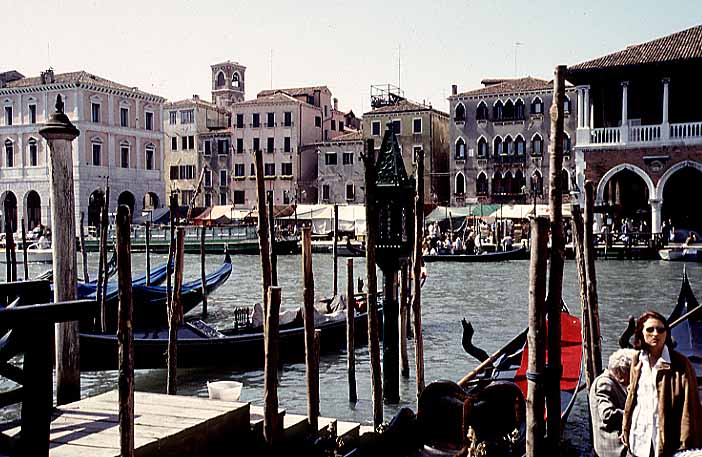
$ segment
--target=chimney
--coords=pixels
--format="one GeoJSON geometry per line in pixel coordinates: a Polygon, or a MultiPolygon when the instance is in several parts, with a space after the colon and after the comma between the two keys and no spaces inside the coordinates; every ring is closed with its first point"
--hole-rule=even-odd
{"type": "Polygon", "coordinates": [[[456,84],[453,84],[452,87],[452,94],[453,96],[457,95],[458,87],[456,84]]]}
{"type": "Polygon", "coordinates": [[[200,100],[199,95],[195,94],[194,93],[192,97],[194,101],[198,101],[200,100]]]}
{"type": "Polygon", "coordinates": [[[336,111],[338,111],[338,98],[334,97],[336,98],[333,98],[333,109],[336,111]]]}
{"type": "Polygon", "coordinates": [[[50,68],[45,71],[40,73],[41,77],[42,84],[53,84],[55,81],[53,68],[50,68]]]}

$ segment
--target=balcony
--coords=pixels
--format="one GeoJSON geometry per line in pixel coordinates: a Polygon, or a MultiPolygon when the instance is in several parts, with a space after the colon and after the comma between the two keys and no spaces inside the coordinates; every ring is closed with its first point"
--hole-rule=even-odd
{"type": "Polygon", "coordinates": [[[584,128],[578,128],[576,144],[580,147],[622,146],[626,145],[637,146],[660,146],[681,143],[702,143],[702,122],[693,122],[689,123],[683,123],[648,125],[611,127],[590,129],[584,128]]]}
{"type": "Polygon", "coordinates": [[[499,164],[526,164],[526,155],[498,155],[492,157],[494,163],[499,164]]]}

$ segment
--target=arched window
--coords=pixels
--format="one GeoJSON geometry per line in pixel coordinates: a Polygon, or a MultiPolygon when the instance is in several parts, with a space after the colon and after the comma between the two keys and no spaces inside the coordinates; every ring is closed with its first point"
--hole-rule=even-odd
{"type": "Polygon", "coordinates": [[[503,183],[502,178],[499,172],[495,172],[493,176],[492,183],[492,194],[495,195],[499,195],[503,193],[503,183]]]}
{"type": "Polygon", "coordinates": [[[514,193],[514,185],[512,173],[509,171],[507,171],[503,179],[503,193],[507,194],[511,194],[514,193]]]}
{"type": "Polygon", "coordinates": [[[240,76],[238,72],[236,71],[235,71],[232,76],[232,86],[238,88],[240,87],[240,76]]]}
{"type": "Polygon", "coordinates": [[[514,114],[514,118],[517,120],[524,120],[525,118],[525,108],[523,100],[520,98],[515,102],[514,109],[515,113],[514,114]]]}
{"type": "Polygon", "coordinates": [[[516,140],[515,138],[514,146],[515,152],[517,156],[524,156],[525,154],[525,142],[524,138],[520,135],[517,135],[516,140]]]}
{"type": "Polygon", "coordinates": [[[513,102],[509,99],[505,104],[503,110],[503,119],[507,120],[511,120],[514,119],[515,115],[515,111],[513,102]]]}
{"type": "Polygon", "coordinates": [[[523,174],[521,170],[517,170],[515,173],[513,184],[513,193],[518,194],[522,194],[524,193],[525,183],[525,179],[523,174]]]}
{"type": "Polygon", "coordinates": [[[462,138],[458,138],[455,145],[455,159],[458,160],[465,160],[465,142],[462,138]]]}
{"type": "Polygon", "coordinates": [[[481,121],[488,120],[488,110],[487,105],[484,101],[480,101],[480,102],[477,107],[476,114],[476,120],[481,121]]]}
{"type": "Polygon", "coordinates": [[[484,137],[480,136],[482,137],[478,140],[478,157],[483,158],[484,158],[488,156],[488,145],[487,141],[484,137]]]}
{"type": "Polygon", "coordinates": [[[465,194],[465,178],[463,174],[459,172],[456,176],[455,179],[455,194],[460,195],[461,195],[465,194]]]}
{"type": "Polygon", "coordinates": [[[543,154],[543,140],[540,134],[536,133],[532,138],[531,142],[532,144],[532,156],[542,156],[543,154]]]}
{"type": "Polygon", "coordinates": [[[223,72],[221,71],[217,74],[215,86],[217,88],[221,88],[225,86],[225,77],[223,72]]]}
{"type": "Polygon", "coordinates": [[[130,160],[130,146],[129,142],[125,140],[120,143],[120,163],[122,168],[129,168],[130,160]]]}
{"type": "Polygon", "coordinates": [[[541,173],[537,170],[532,174],[531,179],[531,186],[532,192],[539,196],[543,196],[543,179],[541,173]]]}
{"type": "Polygon", "coordinates": [[[38,166],[38,148],[36,139],[30,138],[28,142],[28,146],[29,164],[31,166],[38,166]]]}
{"type": "Polygon", "coordinates": [[[488,181],[487,177],[484,172],[481,172],[478,176],[476,182],[476,194],[479,195],[487,195],[488,193],[488,181]]]}
{"type": "Polygon", "coordinates": [[[4,144],[5,148],[5,167],[14,167],[14,146],[13,142],[9,139],[7,139],[4,144]]]}
{"type": "Polygon", "coordinates": [[[567,170],[566,169],[562,169],[561,174],[561,188],[562,192],[568,192],[570,189],[570,183],[569,174],[567,170]]]}
{"type": "Polygon", "coordinates": [[[494,149],[493,147],[495,157],[497,157],[505,154],[503,150],[503,145],[502,138],[498,136],[494,139],[494,149]]]}
{"type": "Polygon", "coordinates": [[[564,132],[563,143],[563,150],[564,154],[569,154],[571,150],[571,140],[568,134],[564,132]]]}
{"type": "Polygon", "coordinates": [[[564,113],[570,113],[571,108],[571,104],[570,99],[566,94],[564,97],[563,105],[564,113]]]}
{"type": "Polygon", "coordinates": [[[466,114],[465,108],[463,104],[459,102],[456,106],[455,111],[455,122],[465,122],[466,114]]]}
{"type": "Polygon", "coordinates": [[[532,101],[531,106],[531,114],[543,114],[544,110],[543,102],[540,97],[536,96],[532,101]]]}
{"type": "Polygon", "coordinates": [[[145,149],[145,169],[148,170],[153,170],[155,167],[155,146],[152,144],[148,144],[145,149]]]}
{"type": "Polygon", "coordinates": [[[512,138],[508,135],[505,139],[503,145],[503,153],[506,155],[514,155],[514,147],[512,138]]]}
{"type": "Polygon", "coordinates": [[[493,120],[498,121],[502,120],[503,118],[503,103],[499,99],[493,106],[493,120]]]}

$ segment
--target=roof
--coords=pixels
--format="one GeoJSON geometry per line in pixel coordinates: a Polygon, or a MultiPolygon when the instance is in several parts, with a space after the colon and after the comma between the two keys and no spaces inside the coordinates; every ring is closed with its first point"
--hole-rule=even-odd
{"type": "Polygon", "coordinates": [[[405,99],[404,99],[394,104],[387,105],[374,109],[369,112],[363,114],[365,115],[369,114],[371,115],[387,113],[415,112],[418,111],[432,111],[448,117],[448,114],[433,108],[429,105],[422,104],[405,99]]]}
{"type": "Polygon", "coordinates": [[[283,92],[293,97],[301,95],[313,95],[315,91],[325,91],[330,92],[327,86],[316,86],[295,88],[279,89],[273,89],[260,91],[257,95],[257,97],[261,97],[270,95],[279,92],[283,92]]]}
{"type": "Polygon", "coordinates": [[[498,95],[519,92],[546,90],[552,90],[552,82],[528,76],[527,77],[514,79],[487,79],[483,80],[483,84],[489,84],[485,87],[472,90],[449,97],[449,99],[464,96],[477,96],[498,95]]]}
{"type": "Polygon", "coordinates": [[[702,24],[694,27],[643,43],[629,46],[623,50],[581,63],[569,67],[568,71],[580,71],[637,65],[659,63],[695,59],[702,59],[702,24]]]}
{"type": "MultiPolygon", "coordinates": [[[[138,88],[124,85],[92,74],[85,71],[78,71],[76,72],[62,73],[54,75],[54,82],[50,84],[70,84],[91,85],[96,85],[111,89],[121,90],[148,97],[153,97],[162,98],[162,97],[138,90],[138,88]]],[[[9,82],[5,85],[7,89],[49,85],[49,84],[42,84],[42,80],[40,76],[35,77],[29,77],[9,82]]]]}
{"type": "Polygon", "coordinates": [[[168,109],[188,107],[199,105],[212,109],[220,111],[225,112],[225,110],[219,109],[215,104],[205,100],[200,99],[196,99],[190,98],[176,101],[168,102],[164,104],[164,109],[168,109]]]}
{"type": "Polygon", "coordinates": [[[255,99],[244,101],[233,104],[233,108],[244,106],[247,106],[263,104],[284,103],[298,103],[307,105],[307,104],[291,96],[286,93],[278,92],[273,93],[262,96],[260,95],[255,99]]]}

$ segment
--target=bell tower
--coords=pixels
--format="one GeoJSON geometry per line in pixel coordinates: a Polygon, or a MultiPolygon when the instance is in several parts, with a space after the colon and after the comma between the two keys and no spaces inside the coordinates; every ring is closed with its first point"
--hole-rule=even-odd
{"type": "Polygon", "coordinates": [[[222,63],[211,65],[212,75],[212,102],[222,108],[227,108],[234,103],[244,101],[245,97],[245,73],[246,67],[236,62],[228,61],[222,63]]]}

